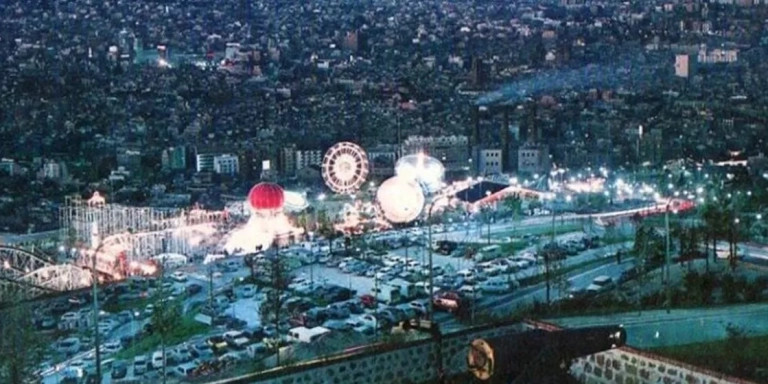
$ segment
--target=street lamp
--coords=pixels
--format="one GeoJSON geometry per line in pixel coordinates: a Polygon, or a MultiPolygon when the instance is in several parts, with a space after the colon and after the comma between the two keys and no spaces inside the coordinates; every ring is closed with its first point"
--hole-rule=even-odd
{"type": "Polygon", "coordinates": [[[99,384],[102,379],[101,365],[100,342],[99,319],[98,290],[98,277],[96,273],[96,261],[98,253],[100,252],[104,244],[97,238],[95,242],[97,246],[91,253],[90,251],[92,262],[91,266],[92,286],[92,304],[94,336],[95,355],[96,373],[99,384]]]}
{"type": "Polygon", "coordinates": [[[431,219],[433,209],[440,198],[432,201],[427,212],[428,236],[427,246],[428,248],[429,286],[429,297],[428,320],[432,322],[434,310],[434,298],[433,273],[434,275],[433,263],[432,230],[433,224],[432,226],[431,219]]]}

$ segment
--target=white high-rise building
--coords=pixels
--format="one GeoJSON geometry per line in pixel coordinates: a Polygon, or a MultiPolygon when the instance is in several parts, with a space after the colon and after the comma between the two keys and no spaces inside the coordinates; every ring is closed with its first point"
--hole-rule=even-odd
{"type": "Polygon", "coordinates": [[[239,173],[239,160],[237,156],[230,154],[224,154],[213,157],[213,164],[214,172],[218,174],[233,175],[239,173]]]}
{"type": "Polygon", "coordinates": [[[211,153],[196,154],[196,171],[199,172],[214,171],[214,160],[215,154],[211,153]]]}

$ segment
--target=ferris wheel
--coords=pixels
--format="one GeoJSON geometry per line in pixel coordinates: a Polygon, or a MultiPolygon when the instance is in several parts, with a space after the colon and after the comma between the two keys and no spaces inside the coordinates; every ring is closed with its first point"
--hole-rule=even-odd
{"type": "Polygon", "coordinates": [[[323,159],[322,168],[322,176],[327,186],[336,193],[343,194],[350,194],[356,192],[366,180],[369,171],[369,167],[367,155],[363,148],[356,144],[349,142],[339,142],[328,149],[323,159]]]}

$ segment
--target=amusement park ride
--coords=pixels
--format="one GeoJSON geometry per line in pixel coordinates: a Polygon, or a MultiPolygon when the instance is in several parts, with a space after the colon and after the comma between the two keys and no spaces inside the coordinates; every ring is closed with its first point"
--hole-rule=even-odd
{"type": "Polygon", "coordinates": [[[50,257],[17,247],[0,246],[0,302],[21,298],[32,298],[43,294],[76,290],[90,286],[92,281],[91,270],[95,264],[96,275],[100,281],[116,281],[131,275],[141,275],[152,274],[157,268],[156,255],[166,253],[189,254],[206,243],[217,230],[217,226],[226,222],[230,218],[227,211],[206,211],[197,207],[187,210],[164,210],[149,208],[129,207],[117,204],[108,204],[103,196],[96,191],[90,199],[68,198],[60,211],[60,221],[63,241],[68,251],[65,260],[55,261],[50,257]]]}
{"type": "MultiPolygon", "coordinates": [[[[198,206],[187,209],[169,209],[127,206],[108,203],[98,191],[87,201],[79,197],[67,198],[60,210],[61,242],[66,255],[58,260],[19,248],[0,246],[0,303],[21,293],[26,298],[52,292],[70,291],[90,286],[93,274],[101,281],[117,281],[133,275],[149,275],[158,270],[159,258],[164,255],[202,256],[213,248],[235,255],[247,253],[257,248],[266,249],[276,243],[283,244],[304,236],[304,229],[297,227],[285,212],[297,212],[307,208],[307,200],[300,194],[285,191],[277,183],[261,182],[252,187],[241,209],[213,211],[202,209],[198,206]],[[231,220],[230,214],[236,216],[239,220],[231,220]]],[[[443,180],[445,170],[440,161],[423,153],[408,155],[399,159],[395,167],[396,176],[379,183],[373,202],[355,196],[366,183],[369,171],[368,156],[363,148],[351,142],[340,142],[329,148],[322,162],[322,175],[328,189],[350,199],[336,219],[335,227],[346,233],[357,233],[368,226],[383,229],[417,220],[429,205],[429,216],[437,201],[448,201],[440,207],[459,203],[458,194],[473,187],[472,180],[446,185],[443,180]]],[[[657,214],[667,210],[682,211],[692,208],[692,202],[674,199],[650,208],[593,215],[599,224],[631,215],[657,214]]],[[[511,195],[527,198],[549,198],[550,192],[539,192],[511,182],[502,184],[497,193],[487,193],[476,204],[490,204],[511,195]]]]}

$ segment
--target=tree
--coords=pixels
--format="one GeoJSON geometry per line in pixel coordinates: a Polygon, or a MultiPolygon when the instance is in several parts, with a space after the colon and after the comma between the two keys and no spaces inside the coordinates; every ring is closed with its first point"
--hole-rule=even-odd
{"type": "Polygon", "coordinates": [[[175,299],[168,300],[168,292],[162,287],[156,292],[155,303],[151,318],[152,331],[159,336],[161,343],[161,352],[163,357],[162,376],[164,384],[166,381],[166,342],[173,331],[179,326],[182,314],[181,304],[175,299]]]}
{"type": "MultiPolygon", "coordinates": [[[[273,246],[266,254],[267,262],[265,265],[265,274],[269,279],[269,289],[266,293],[266,298],[260,309],[263,324],[272,323],[278,331],[280,323],[284,316],[289,315],[282,310],[287,298],[284,294],[291,280],[290,272],[285,264],[285,259],[280,257],[279,253],[279,249],[273,246]]],[[[272,347],[276,350],[277,365],[280,365],[280,358],[279,354],[280,340],[271,340],[272,347]]]]}
{"type": "MultiPolygon", "coordinates": [[[[508,197],[503,200],[503,207],[511,217],[514,225],[520,218],[522,214],[522,202],[521,198],[517,195],[513,195],[508,197]]],[[[512,231],[514,234],[514,226],[512,231]]]]}
{"type": "Polygon", "coordinates": [[[35,329],[33,310],[30,303],[22,302],[18,299],[0,312],[0,362],[0,382],[14,384],[26,383],[43,359],[43,355],[45,348],[45,341],[35,329]]]}
{"type": "Polygon", "coordinates": [[[333,224],[327,216],[324,210],[320,210],[318,216],[318,226],[317,231],[318,235],[328,239],[329,243],[329,254],[333,254],[333,244],[334,240],[338,238],[343,235],[343,234],[336,229],[333,224]]]}
{"type": "Polygon", "coordinates": [[[532,215],[533,215],[536,209],[539,209],[543,207],[543,203],[537,198],[533,200],[531,200],[528,204],[528,208],[531,216],[532,215]]]}
{"type": "Polygon", "coordinates": [[[551,303],[551,291],[553,287],[567,289],[567,277],[565,283],[558,280],[564,277],[558,273],[562,265],[562,260],[566,257],[563,251],[556,243],[552,242],[544,246],[540,253],[543,255],[545,270],[546,296],[546,303],[548,307],[551,303]]]}

